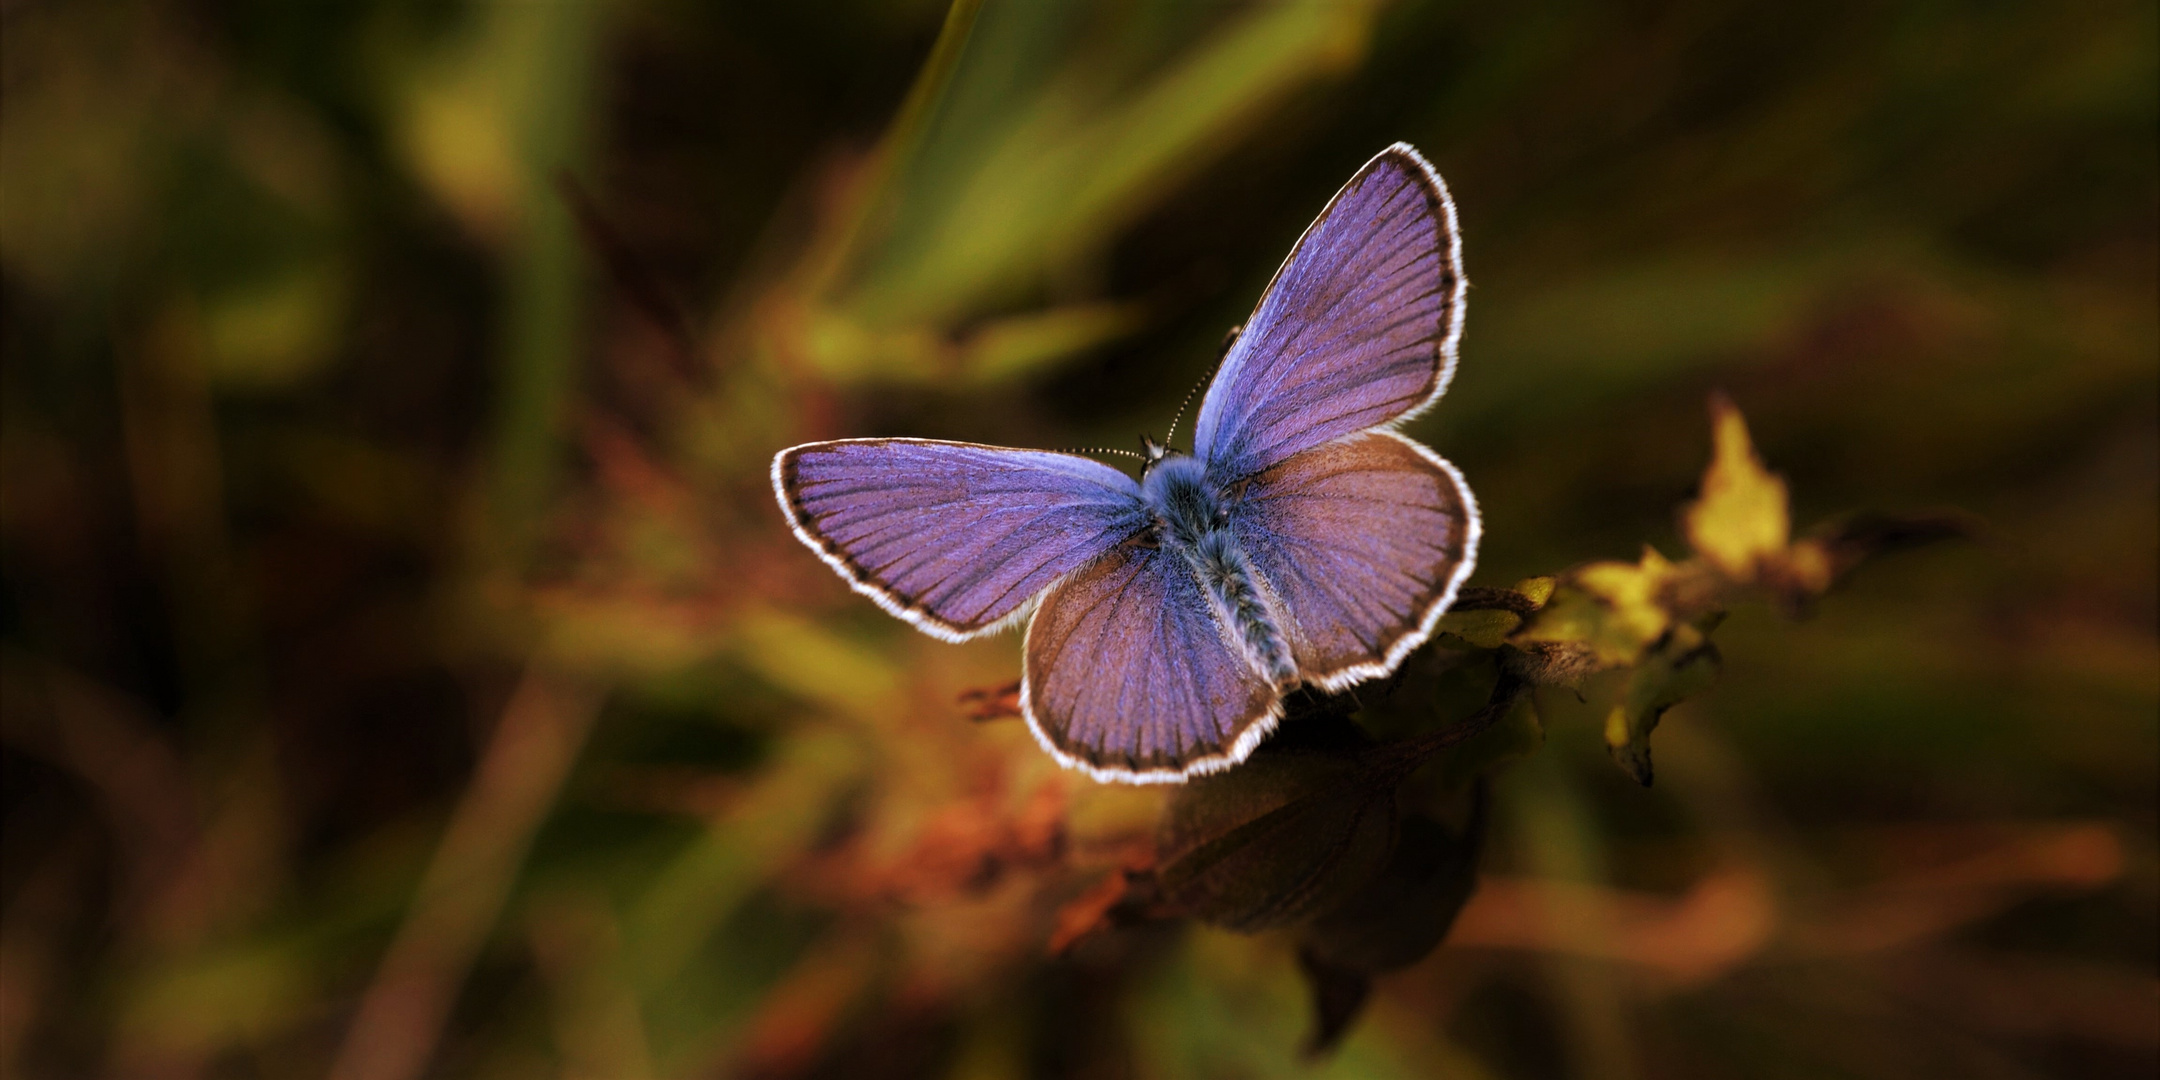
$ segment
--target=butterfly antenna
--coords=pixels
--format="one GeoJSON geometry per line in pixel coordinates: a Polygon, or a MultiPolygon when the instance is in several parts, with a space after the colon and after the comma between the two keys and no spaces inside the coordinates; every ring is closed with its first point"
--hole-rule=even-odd
{"type": "Polygon", "coordinates": [[[1076,454],[1111,454],[1139,459],[1143,461],[1147,460],[1146,456],[1137,452],[1119,449],[1096,447],[1077,447],[1064,449],[1056,452],[1076,454]]]}
{"type": "Polygon", "coordinates": [[[1242,324],[1230,328],[1218,350],[1218,355],[1208,374],[1192,387],[1182,401],[1162,442],[1166,445],[1173,443],[1177,427],[1193,398],[1202,388],[1210,383],[1233,345],[1242,332],[1242,324]]]}

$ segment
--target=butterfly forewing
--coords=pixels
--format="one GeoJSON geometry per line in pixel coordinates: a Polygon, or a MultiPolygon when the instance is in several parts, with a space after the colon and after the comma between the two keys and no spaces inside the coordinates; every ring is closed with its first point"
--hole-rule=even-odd
{"type": "Polygon", "coordinates": [[[1240,761],[1273,725],[1279,694],[1225,638],[1189,565],[1165,549],[1134,545],[1120,548],[1046,594],[1029,628],[1024,651],[1023,709],[1038,738],[1061,762],[1100,779],[1133,782],[1176,781],[1240,761]]]}
{"type": "Polygon", "coordinates": [[[938,636],[955,641],[995,630],[1058,579],[1086,565],[1147,525],[1135,481],[1108,465],[1071,455],[929,440],[866,439],[805,444],[780,453],[772,466],[775,491],[796,533],[853,585],[889,611],[938,636]]]}
{"type": "Polygon", "coordinates": [[[1403,419],[1436,400],[1451,371],[1464,301],[1453,205],[1442,182],[1416,151],[1399,143],[1374,158],[1343,188],[1293,249],[1223,362],[1201,405],[1193,450],[1225,484],[1259,472],[1303,450],[1354,432],[1403,419]]]}
{"type": "Polygon", "coordinates": [[[1375,430],[1301,452],[1251,479],[1232,515],[1239,542],[1287,613],[1286,633],[1302,679],[1331,690],[1390,671],[1410,649],[1423,642],[1471,570],[1479,536],[1479,521],[1471,494],[1453,467],[1412,441],[1388,431],[1375,430]]]}

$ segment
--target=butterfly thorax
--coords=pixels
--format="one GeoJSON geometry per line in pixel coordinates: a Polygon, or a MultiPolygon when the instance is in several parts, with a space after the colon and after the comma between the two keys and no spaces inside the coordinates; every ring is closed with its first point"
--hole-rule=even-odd
{"type": "Polygon", "coordinates": [[[1228,529],[1228,509],[1219,494],[1208,481],[1203,463],[1191,456],[1175,455],[1152,461],[1142,480],[1142,497],[1153,517],[1153,524],[1161,543],[1187,548],[1197,545],[1209,532],[1228,529]]]}
{"type": "Polygon", "coordinates": [[[1229,495],[1211,484],[1202,461],[1181,454],[1152,462],[1143,479],[1141,494],[1153,518],[1151,528],[1156,546],[1186,562],[1208,595],[1219,623],[1225,627],[1255,670],[1279,686],[1295,685],[1299,678],[1275,606],[1233,531],[1229,495]]]}

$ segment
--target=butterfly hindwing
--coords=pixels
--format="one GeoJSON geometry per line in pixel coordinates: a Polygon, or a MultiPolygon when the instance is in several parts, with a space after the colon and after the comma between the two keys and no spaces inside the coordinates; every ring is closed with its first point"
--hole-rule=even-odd
{"type": "Polygon", "coordinates": [[[1304,451],[1246,481],[1231,515],[1239,542],[1286,612],[1285,632],[1302,679],[1330,690],[1391,671],[1405,654],[1424,641],[1472,568],[1481,528],[1472,495],[1454,467],[1418,444],[1391,431],[1371,431],[1304,451]]]}
{"type": "Polygon", "coordinates": [[[779,453],[773,464],[773,484],[796,533],[856,588],[890,611],[938,637],[959,641],[998,629],[1058,579],[1088,564],[1147,525],[1134,480],[1103,463],[1065,454],[916,439],[863,439],[805,444],[779,453]]]}
{"type": "Polygon", "coordinates": [[[1438,398],[1451,373],[1465,298],[1454,209],[1444,184],[1414,148],[1398,143],[1375,157],[1341,190],[1294,247],[1229,351],[1203,400],[1195,431],[1194,451],[1222,483],[1242,479],[1328,440],[1409,417],[1438,398]]]}
{"type": "Polygon", "coordinates": [[[1063,764],[1085,770],[1098,779],[1131,782],[1173,782],[1241,761],[1272,727],[1279,710],[1279,693],[1226,638],[1190,565],[1167,549],[1127,544],[1048,592],[1030,625],[1024,649],[1023,711],[1039,740],[1063,764]]]}

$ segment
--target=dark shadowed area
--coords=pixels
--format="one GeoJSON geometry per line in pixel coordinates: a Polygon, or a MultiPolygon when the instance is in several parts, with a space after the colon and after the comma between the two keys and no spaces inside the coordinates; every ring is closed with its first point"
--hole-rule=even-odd
{"type": "Polygon", "coordinates": [[[219,1080],[846,1078],[2151,1078],[2160,1053],[2160,19],[2151,3],[1577,3],[841,0],[814,5],[637,0],[0,0],[0,1077],[219,1080]],[[1485,514],[1478,572],[1435,644],[1353,699],[1300,699],[1282,734],[1241,769],[1184,790],[1102,786],[1056,766],[1013,715],[1018,635],[941,644],[859,598],[786,529],[767,474],[775,450],[807,440],[897,434],[1054,449],[1158,438],[1310,219],[1361,163],[1397,139],[1417,145],[1453,188],[1471,286],[1460,370],[1446,399],[1407,430],[1461,467],[1485,514]]]}

